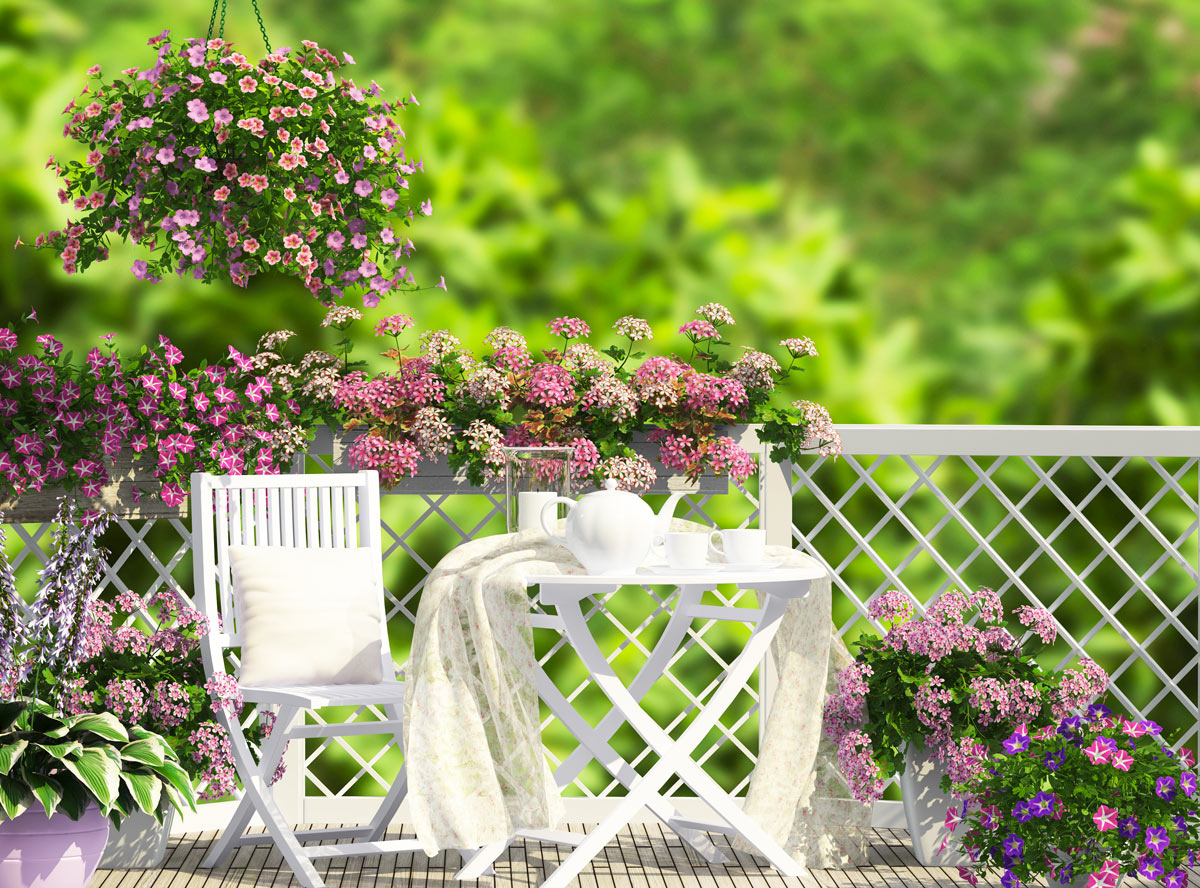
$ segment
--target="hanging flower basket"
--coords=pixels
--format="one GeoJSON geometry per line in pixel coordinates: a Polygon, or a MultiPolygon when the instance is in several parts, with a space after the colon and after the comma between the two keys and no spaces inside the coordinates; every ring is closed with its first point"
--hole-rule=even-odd
{"type": "Polygon", "coordinates": [[[429,200],[412,205],[410,181],[423,167],[404,153],[404,132],[395,117],[417,100],[381,101],[377,84],[362,88],[343,72],[355,60],[347,53],[340,57],[308,40],[298,50],[280,47],[255,64],[221,37],[173,44],[165,31],[148,42],[158,52],[151,68],[125,68],[120,76],[105,82],[98,65],[88,70],[92,80],[81,97],[68,104],[64,134],[87,149],[83,160],[48,161],[65,181],[58,197],[78,214],[62,228],[39,236],[35,245],[56,250],[67,273],[80,272],[108,256],[112,238],[134,242],[148,251],[131,266],[136,277],[154,282],[174,272],[208,282],[226,278],[243,287],[257,273],[272,270],[298,277],[319,300],[330,303],[353,288],[369,306],[391,291],[420,289],[406,265],[414,246],[403,230],[416,215],[433,213],[429,200]]]}

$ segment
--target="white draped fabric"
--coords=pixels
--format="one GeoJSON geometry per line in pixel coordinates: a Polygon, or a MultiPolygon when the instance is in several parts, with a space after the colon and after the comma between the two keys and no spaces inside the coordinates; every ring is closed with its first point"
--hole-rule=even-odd
{"type": "MultiPolygon", "coordinates": [[[[411,657],[406,670],[405,749],[412,821],[427,854],[446,848],[471,849],[510,838],[516,830],[556,828],[564,811],[542,748],[529,598],[524,576],[584,573],[581,566],[567,550],[536,531],[475,539],[451,551],[430,574],[419,607],[411,657]]],[[[870,808],[851,801],[828,742],[821,739],[821,710],[834,672],[849,655],[831,630],[829,578],[816,582],[809,597],[791,602],[772,647],[779,678],[758,763],[745,806],[770,835],[807,867],[844,867],[865,863],[870,808]]],[[[808,556],[780,548],[769,550],[771,558],[810,565],[808,556]]],[[[704,529],[676,520],[672,529],[704,529]]]]}

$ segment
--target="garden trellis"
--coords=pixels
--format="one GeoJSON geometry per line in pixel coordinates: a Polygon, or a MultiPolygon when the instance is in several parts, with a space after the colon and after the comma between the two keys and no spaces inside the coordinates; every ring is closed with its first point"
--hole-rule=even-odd
{"type": "MultiPolygon", "coordinates": [[[[794,464],[765,464],[756,480],[724,497],[710,486],[686,498],[692,519],[729,526],[761,519],[772,542],[792,542],[828,563],[835,577],[834,623],[847,639],[872,630],[864,604],[874,594],[894,587],[911,594],[919,608],[950,587],[988,585],[1011,606],[1028,601],[1054,611],[1060,639],[1052,666],[1065,665],[1085,650],[1112,675],[1112,699],[1136,716],[1156,719],[1188,746],[1198,738],[1197,603],[1200,571],[1200,428],[840,426],[845,454],[837,459],[813,457],[794,464]]],[[[384,500],[384,542],[388,614],[394,657],[403,664],[425,575],[453,544],[503,529],[503,493],[434,473],[409,479],[384,500]]],[[[371,806],[357,796],[382,794],[399,764],[399,759],[349,738],[290,752],[292,773],[285,780],[296,822],[351,822],[371,806]]],[[[148,594],[167,586],[190,596],[191,570],[187,522],[175,514],[149,518],[119,518],[102,587],[148,594]]],[[[758,729],[758,695],[749,689],[734,717],[709,739],[708,762],[718,779],[738,790],[752,768],[758,729]]],[[[618,668],[636,670],[670,598],[651,586],[641,609],[613,607],[593,617],[608,621],[618,668]]],[[[684,653],[647,698],[652,707],[656,694],[683,722],[712,679],[684,653]]],[[[46,559],[51,526],[32,523],[13,527],[18,571],[30,572],[46,559]]],[[[547,639],[538,651],[571,699],[599,693],[577,681],[571,652],[547,639]]],[[[696,654],[722,656],[739,638],[697,623],[688,639],[696,654]]],[[[575,784],[582,806],[603,805],[621,788],[587,770],[575,784]]],[[[324,432],[306,459],[307,470],[338,470],[343,445],[324,432]]],[[[547,748],[561,761],[574,747],[559,726],[546,721],[547,748]]],[[[642,762],[650,752],[622,749],[631,761],[642,762]]],[[[364,709],[356,719],[379,717],[364,709]]]]}

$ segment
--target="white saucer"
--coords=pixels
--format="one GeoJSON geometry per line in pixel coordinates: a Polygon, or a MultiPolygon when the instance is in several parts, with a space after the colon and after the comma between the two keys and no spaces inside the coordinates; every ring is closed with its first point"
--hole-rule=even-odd
{"type": "Polygon", "coordinates": [[[779,562],[769,561],[771,562],[745,563],[726,563],[718,566],[720,570],[727,571],[741,571],[752,572],[770,570],[776,569],[782,566],[779,562]]]}
{"type": "Polygon", "coordinates": [[[644,565],[644,569],[656,574],[695,575],[709,574],[722,568],[718,565],[711,565],[700,568],[678,568],[672,567],[668,564],[662,563],[658,564],[644,565]]]}

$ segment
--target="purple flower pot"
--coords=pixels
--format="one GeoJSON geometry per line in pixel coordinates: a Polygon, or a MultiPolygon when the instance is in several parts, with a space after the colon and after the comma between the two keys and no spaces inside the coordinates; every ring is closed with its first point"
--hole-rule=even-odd
{"type": "Polygon", "coordinates": [[[108,839],[109,822],[96,806],[89,807],[79,821],[74,821],[61,812],[48,819],[39,805],[10,821],[0,821],[0,886],[7,888],[84,888],[94,873],[108,839]]]}

